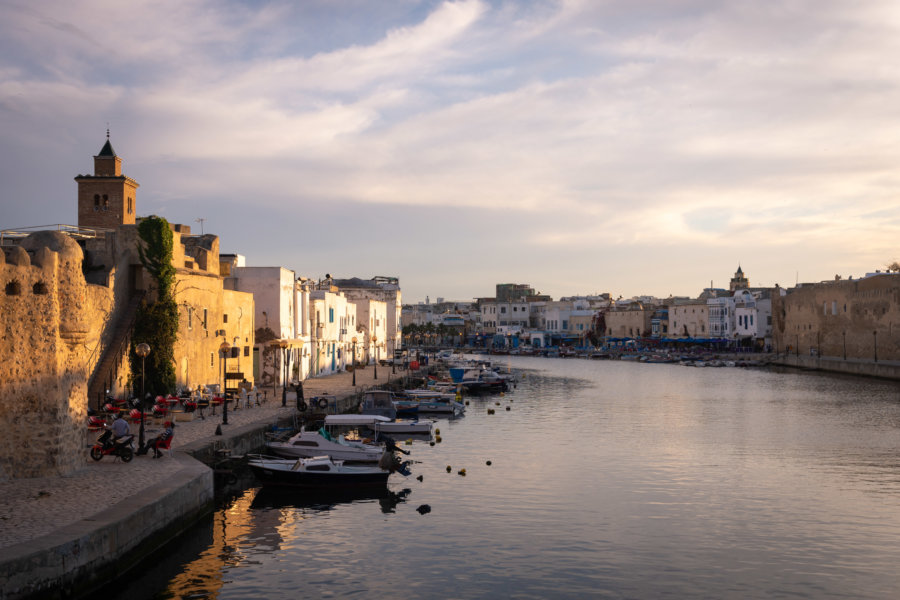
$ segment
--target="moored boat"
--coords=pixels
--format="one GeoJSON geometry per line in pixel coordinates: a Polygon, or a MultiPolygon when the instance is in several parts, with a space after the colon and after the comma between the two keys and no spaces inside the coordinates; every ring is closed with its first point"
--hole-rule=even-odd
{"type": "Polygon", "coordinates": [[[266,446],[272,453],[285,458],[307,458],[326,455],[336,460],[343,460],[361,462],[378,462],[384,450],[380,445],[368,444],[361,442],[348,440],[342,435],[332,436],[324,427],[316,431],[308,431],[302,430],[285,441],[269,441],[266,446]]]}
{"type": "Polygon", "coordinates": [[[248,465],[256,477],[266,484],[300,487],[343,486],[382,486],[386,484],[390,471],[376,466],[348,465],[341,460],[335,460],[329,456],[318,456],[309,458],[289,459],[259,455],[248,455],[248,465]]]}

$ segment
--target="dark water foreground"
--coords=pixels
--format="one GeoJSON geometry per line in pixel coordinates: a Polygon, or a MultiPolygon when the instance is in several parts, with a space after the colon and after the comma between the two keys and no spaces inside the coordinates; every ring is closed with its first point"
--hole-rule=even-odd
{"type": "Polygon", "coordinates": [[[817,598],[896,598],[900,585],[900,387],[895,383],[803,373],[596,361],[513,357],[509,364],[526,371],[514,393],[472,401],[464,418],[439,422],[442,444],[412,444],[413,476],[392,475],[388,493],[377,495],[286,495],[250,487],[164,553],[164,557],[120,588],[121,598],[817,598]],[[426,515],[415,510],[424,503],[432,508],[426,515]]]}

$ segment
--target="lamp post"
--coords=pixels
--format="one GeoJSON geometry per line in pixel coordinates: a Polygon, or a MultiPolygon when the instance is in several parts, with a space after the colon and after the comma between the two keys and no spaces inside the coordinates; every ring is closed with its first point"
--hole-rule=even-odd
{"type": "Polygon", "coordinates": [[[231,345],[224,339],[219,348],[222,358],[222,369],[223,385],[222,389],[223,405],[223,417],[222,424],[227,425],[228,421],[227,417],[228,401],[226,389],[227,385],[225,376],[227,364],[227,354],[231,349],[231,345]]]}
{"type": "Polygon", "coordinates": [[[352,364],[353,368],[352,373],[352,384],[355,388],[356,384],[356,347],[358,338],[354,336],[351,341],[352,341],[352,364]]]}
{"type": "Polygon", "coordinates": [[[873,330],[873,344],[874,362],[878,362],[877,353],[877,330],[873,330]]]}
{"type": "Polygon", "coordinates": [[[373,368],[374,366],[374,375],[373,379],[377,381],[377,366],[378,362],[377,355],[378,345],[377,347],[378,337],[373,335],[372,340],[374,346],[375,358],[373,368]]]}
{"type": "Polygon", "coordinates": [[[150,346],[144,342],[136,346],[135,351],[142,359],[141,388],[141,395],[139,400],[141,416],[139,430],[139,448],[143,447],[144,443],[144,410],[145,372],[145,358],[150,352],[150,346]]]}
{"type": "Polygon", "coordinates": [[[846,360],[846,331],[842,331],[843,345],[843,360],[846,360]]]}
{"type": "Polygon", "coordinates": [[[286,405],[287,377],[288,375],[287,358],[289,343],[283,340],[280,344],[282,351],[282,375],[283,379],[282,398],[282,406],[285,407],[286,405]]]}

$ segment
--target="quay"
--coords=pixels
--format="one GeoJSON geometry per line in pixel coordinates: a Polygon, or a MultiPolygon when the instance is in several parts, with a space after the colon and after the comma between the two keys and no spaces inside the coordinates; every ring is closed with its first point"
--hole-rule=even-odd
{"type": "MultiPolygon", "coordinates": [[[[292,391],[286,406],[282,407],[282,388],[270,389],[262,405],[228,411],[228,425],[221,425],[222,413],[185,421],[176,421],[171,451],[154,460],[151,454],[136,457],[128,464],[109,456],[96,463],[87,457],[83,468],[69,476],[10,480],[0,485],[0,599],[40,598],[78,598],[116,579],[214,508],[214,475],[206,460],[223,448],[238,454],[261,447],[265,431],[277,423],[291,423],[297,412],[292,391]],[[215,435],[219,425],[223,435],[215,435]]],[[[391,366],[375,368],[371,366],[356,371],[356,388],[350,371],[303,381],[304,398],[323,395],[336,396],[340,412],[353,406],[358,391],[405,377],[407,372],[391,374],[391,366]]],[[[160,426],[145,426],[145,435],[150,439],[159,432],[160,426]]],[[[40,443],[40,432],[35,432],[34,443],[40,443]]]]}

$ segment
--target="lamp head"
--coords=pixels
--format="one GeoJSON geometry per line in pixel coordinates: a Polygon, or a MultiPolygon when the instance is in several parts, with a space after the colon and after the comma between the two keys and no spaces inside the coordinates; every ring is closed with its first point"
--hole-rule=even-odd
{"type": "Polygon", "coordinates": [[[138,344],[134,351],[143,358],[147,356],[150,352],[150,347],[147,343],[138,344]]]}

